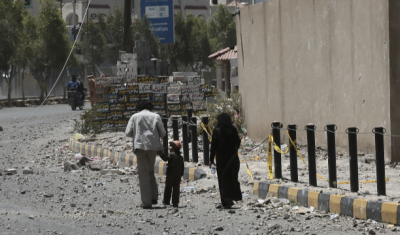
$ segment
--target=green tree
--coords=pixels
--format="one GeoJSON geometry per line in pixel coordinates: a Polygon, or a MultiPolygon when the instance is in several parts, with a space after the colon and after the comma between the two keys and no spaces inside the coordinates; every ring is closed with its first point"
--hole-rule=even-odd
{"type": "Polygon", "coordinates": [[[236,24],[234,19],[228,9],[224,6],[220,4],[218,7],[218,11],[211,17],[209,24],[209,32],[210,42],[212,46],[212,51],[214,52],[227,47],[231,47],[236,45],[236,24]]]}
{"type": "Polygon", "coordinates": [[[27,70],[33,62],[34,56],[34,42],[38,39],[37,30],[37,19],[30,14],[26,12],[23,19],[23,29],[20,35],[21,42],[20,42],[17,54],[18,56],[18,63],[20,66],[21,77],[22,83],[22,90],[23,100],[25,100],[24,82],[26,75],[27,70]]]}
{"type": "Polygon", "coordinates": [[[23,28],[23,16],[26,12],[23,6],[21,1],[5,0],[0,1],[0,16],[1,14],[0,23],[0,74],[4,74],[4,80],[6,81],[8,88],[8,101],[11,102],[11,94],[12,88],[11,83],[18,71],[18,57],[19,45],[21,41],[20,34],[23,28]]]}
{"type": "Polygon", "coordinates": [[[132,37],[131,45],[134,45],[134,41],[137,40],[143,40],[147,41],[148,45],[151,49],[151,53],[154,57],[158,57],[159,55],[159,50],[160,44],[159,39],[155,36],[151,30],[150,25],[150,21],[145,15],[142,20],[136,20],[132,23],[131,30],[131,39],[132,37]]]}
{"type": "MultiPolygon", "coordinates": [[[[124,25],[124,21],[123,16],[124,18],[123,10],[119,7],[115,7],[107,16],[105,23],[105,32],[104,34],[106,38],[107,42],[107,46],[106,55],[110,62],[115,63],[119,58],[119,52],[123,47],[124,25]]],[[[101,22],[100,18],[104,18],[102,14],[99,18],[99,23],[101,22]]]]}
{"type": "Polygon", "coordinates": [[[106,47],[106,38],[99,25],[89,21],[81,30],[80,46],[83,57],[85,61],[84,63],[86,67],[92,68],[94,75],[96,70],[94,65],[99,65],[105,60],[105,55],[104,51],[106,47]]]}
{"type": "Polygon", "coordinates": [[[166,56],[161,57],[168,57],[170,61],[172,68],[177,71],[184,71],[199,72],[211,66],[213,62],[207,58],[212,52],[208,34],[208,26],[204,17],[198,17],[191,14],[187,15],[187,20],[184,20],[182,13],[180,11],[175,16],[175,44],[163,45],[162,50],[163,54],[165,51],[166,56]]]}
{"type": "Polygon", "coordinates": [[[34,77],[38,81],[41,91],[39,100],[43,101],[45,92],[47,97],[47,91],[46,84],[52,69],[60,69],[64,64],[67,59],[72,46],[68,41],[68,37],[66,31],[66,25],[59,12],[58,6],[51,0],[42,0],[38,18],[37,33],[38,37],[33,46],[35,57],[31,66],[31,71],[34,77]]]}

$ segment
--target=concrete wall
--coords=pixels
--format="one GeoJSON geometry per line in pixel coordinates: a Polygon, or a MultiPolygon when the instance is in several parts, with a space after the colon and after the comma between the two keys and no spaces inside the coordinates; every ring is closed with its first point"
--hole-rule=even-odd
{"type": "MultiPolygon", "coordinates": [[[[323,130],[326,124],[333,123],[337,125],[339,132],[344,132],[347,127],[356,126],[363,132],[370,132],[372,128],[382,126],[387,129],[387,134],[400,134],[399,84],[400,68],[400,14],[400,2],[395,0],[272,0],[243,8],[237,17],[237,29],[239,84],[242,95],[243,109],[248,132],[251,138],[256,141],[264,140],[271,131],[271,121],[281,121],[285,127],[289,124],[297,124],[300,131],[309,123],[314,123],[319,130],[323,130]]],[[[385,136],[385,157],[400,162],[400,138],[395,139],[385,136]]],[[[374,134],[358,135],[358,149],[367,153],[375,153],[374,134]]],[[[348,152],[348,135],[337,134],[336,142],[339,151],[348,152]]],[[[326,147],[326,137],[324,132],[316,132],[316,146],[326,147]]],[[[298,133],[298,142],[306,145],[306,132],[302,131],[298,133]]]]}

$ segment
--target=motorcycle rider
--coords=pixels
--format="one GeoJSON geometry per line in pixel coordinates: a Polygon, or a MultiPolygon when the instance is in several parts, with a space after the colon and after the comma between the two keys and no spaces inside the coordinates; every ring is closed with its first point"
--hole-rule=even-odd
{"type": "Polygon", "coordinates": [[[79,90],[81,90],[82,89],[78,89],[80,84],[79,83],[77,80],[77,77],[74,75],[72,75],[70,80],[67,85],[67,89],[69,92],[71,88],[75,88],[74,89],[76,92],[80,100],[84,99],[83,98],[83,92],[79,90]]]}

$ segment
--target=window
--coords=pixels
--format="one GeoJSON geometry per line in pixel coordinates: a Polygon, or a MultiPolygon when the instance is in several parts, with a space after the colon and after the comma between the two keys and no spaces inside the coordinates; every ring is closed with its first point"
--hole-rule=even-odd
{"type": "Polygon", "coordinates": [[[32,7],[32,0],[24,0],[24,6],[27,7],[32,7]]]}

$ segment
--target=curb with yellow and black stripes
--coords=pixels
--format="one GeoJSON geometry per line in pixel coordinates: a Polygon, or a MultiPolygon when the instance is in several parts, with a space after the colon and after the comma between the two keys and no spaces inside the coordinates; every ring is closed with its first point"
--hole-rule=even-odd
{"type": "MultiPolygon", "coordinates": [[[[102,158],[107,157],[110,161],[115,162],[119,162],[119,167],[126,167],[135,166],[137,163],[137,157],[133,154],[129,154],[113,151],[106,149],[82,143],[76,141],[72,138],[70,138],[69,144],[72,151],[81,153],[82,155],[97,156],[102,158]]],[[[202,169],[185,167],[183,179],[186,180],[193,181],[208,177],[202,169]]],[[[161,175],[166,175],[167,163],[163,161],[156,161],[154,168],[154,172],[161,175]]]]}
{"type": "Polygon", "coordinates": [[[267,194],[274,197],[283,198],[296,202],[305,207],[313,207],[317,210],[328,212],[336,214],[354,217],[360,219],[370,219],[379,222],[384,222],[397,225],[400,225],[400,204],[391,202],[374,201],[366,199],[361,199],[344,195],[338,195],[327,193],[322,193],[300,188],[286,186],[264,182],[256,182],[253,187],[253,194],[257,195],[261,198],[266,198],[267,194]]]}

